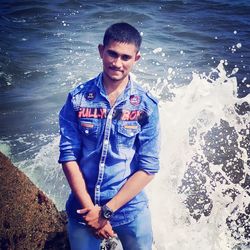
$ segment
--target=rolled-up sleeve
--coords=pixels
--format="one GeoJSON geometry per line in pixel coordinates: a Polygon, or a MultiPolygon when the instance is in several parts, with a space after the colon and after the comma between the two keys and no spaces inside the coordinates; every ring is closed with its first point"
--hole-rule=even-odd
{"type": "Polygon", "coordinates": [[[58,162],[61,163],[71,161],[79,161],[81,157],[81,139],[79,131],[77,117],[76,112],[73,107],[71,94],[69,94],[66,102],[59,114],[60,136],[60,145],[59,143],[60,150],[60,154],[58,162]]]}
{"type": "Polygon", "coordinates": [[[149,115],[147,123],[142,126],[142,129],[138,136],[139,142],[139,148],[137,152],[139,166],[139,170],[143,170],[149,174],[154,174],[158,172],[160,167],[159,164],[160,139],[160,131],[159,112],[158,107],[159,106],[155,105],[153,112],[149,115]]]}

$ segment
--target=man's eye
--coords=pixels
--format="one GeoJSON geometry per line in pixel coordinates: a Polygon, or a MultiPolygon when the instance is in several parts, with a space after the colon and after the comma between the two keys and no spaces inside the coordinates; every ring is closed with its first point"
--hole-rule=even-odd
{"type": "Polygon", "coordinates": [[[130,60],[131,57],[127,55],[123,55],[122,58],[123,61],[127,61],[130,60]]]}
{"type": "Polygon", "coordinates": [[[117,58],[118,57],[117,53],[116,53],[112,51],[108,51],[108,55],[114,58],[117,58]]]}

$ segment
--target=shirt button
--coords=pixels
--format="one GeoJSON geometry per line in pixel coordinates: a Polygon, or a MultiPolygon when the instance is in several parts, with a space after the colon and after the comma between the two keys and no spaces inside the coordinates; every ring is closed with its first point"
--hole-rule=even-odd
{"type": "Polygon", "coordinates": [[[132,132],[129,134],[132,136],[134,136],[134,133],[132,132]]]}
{"type": "Polygon", "coordinates": [[[106,164],[102,163],[100,165],[101,167],[105,167],[103,166],[106,164]]]}
{"type": "Polygon", "coordinates": [[[85,130],[85,133],[88,134],[89,134],[89,130],[85,130]]]}
{"type": "Polygon", "coordinates": [[[99,190],[100,188],[100,186],[98,184],[96,187],[96,190],[99,190]]]}
{"type": "Polygon", "coordinates": [[[108,140],[104,140],[104,144],[107,145],[108,144],[108,140]]]}

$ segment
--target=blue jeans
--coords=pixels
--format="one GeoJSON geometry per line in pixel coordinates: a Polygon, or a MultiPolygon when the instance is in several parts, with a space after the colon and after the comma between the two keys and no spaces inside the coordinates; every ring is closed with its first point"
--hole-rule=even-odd
{"type": "MultiPolygon", "coordinates": [[[[123,225],[113,228],[120,240],[124,250],[152,250],[152,245],[153,239],[152,232],[151,219],[150,212],[147,206],[133,221],[127,224],[123,225]]],[[[79,223],[73,219],[69,218],[68,227],[68,233],[71,249],[72,250],[99,250],[100,248],[101,240],[95,237],[93,233],[90,228],[83,224],[79,223]]]]}

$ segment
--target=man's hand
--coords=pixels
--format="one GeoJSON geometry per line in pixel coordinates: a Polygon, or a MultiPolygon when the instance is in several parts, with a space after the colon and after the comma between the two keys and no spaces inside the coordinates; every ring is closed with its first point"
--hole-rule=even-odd
{"type": "Polygon", "coordinates": [[[100,229],[95,232],[97,233],[95,233],[99,238],[104,239],[108,239],[114,237],[115,235],[114,230],[113,232],[112,227],[109,221],[108,221],[106,225],[100,229]]]}
{"type": "Polygon", "coordinates": [[[107,220],[101,216],[101,209],[98,205],[94,205],[96,206],[90,208],[86,208],[78,210],[77,211],[78,214],[83,214],[83,218],[87,224],[87,225],[96,230],[98,230],[102,228],[107,224],[108,220],[107,220]]]}

